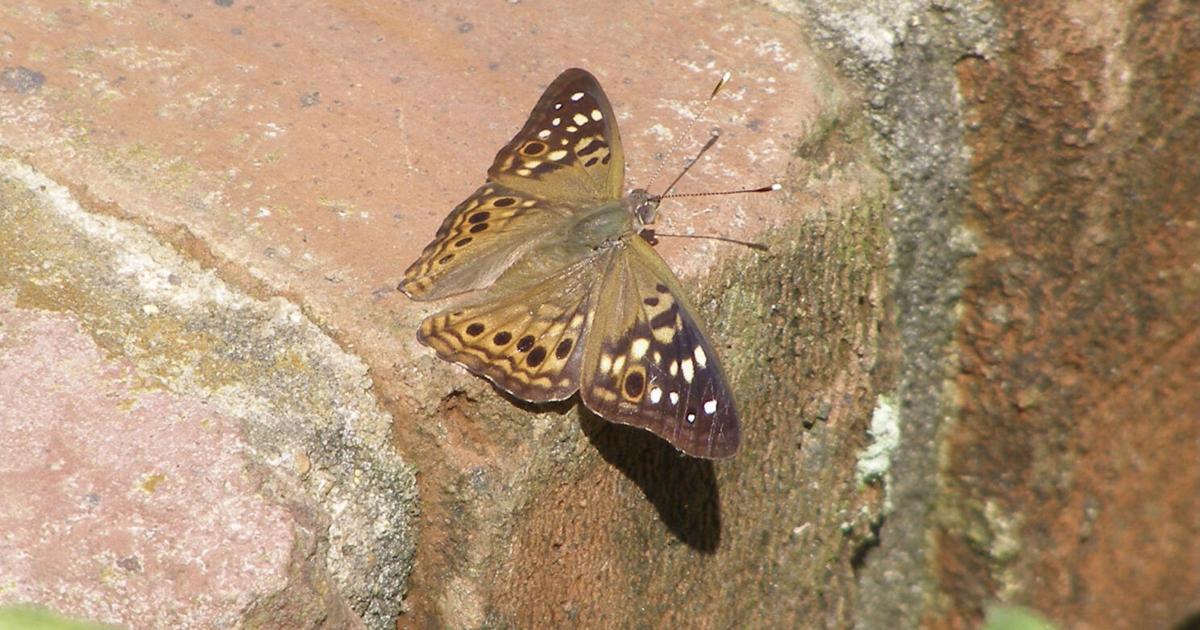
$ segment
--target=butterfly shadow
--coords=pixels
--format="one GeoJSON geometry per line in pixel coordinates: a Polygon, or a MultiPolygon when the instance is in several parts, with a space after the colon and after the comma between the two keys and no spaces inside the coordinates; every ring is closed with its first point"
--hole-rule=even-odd
{"type": "Polygon", "coordinates": [[[643,429],[607,421],[589,410],[574,396],[566,400],[546,403],[532,403],[516,397],[493,384],[493,389],[513,405],[530,412],[566,413],[572,408],[578,408],[582,430],[603,458],[636,484],[655,508],[664,524],[681,542],[702,553],[713,554],[718,549],[721,530],[718,489],[713,461],[684,456],[666,441],[643,429]]]}
{"type": "Polygon", "coordinates": [[[719,496],[714,466],[711,461],[684,456],[667,442],[645,430],[604,420],[580,405],[580,426],[603,458],[636,484],[656,509],[662,521],[679,540],[696,550],[708,554],[715,553],[719,545],[721,528],[719,508],[719,496]]]}

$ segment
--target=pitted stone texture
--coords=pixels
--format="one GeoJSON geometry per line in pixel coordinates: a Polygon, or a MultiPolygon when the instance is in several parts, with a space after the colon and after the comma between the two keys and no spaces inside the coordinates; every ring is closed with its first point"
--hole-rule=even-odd
{"type": "MultiPolygon", "coordinates": [[[[238,472],[181,485],[170,485],[174,468],[160,472],[153,464],[170,461],[189,474],[203,474],[216,459],[202,450],[198,459],[163,455],[144,463],[145,489],[171,488],[188,506],[205,506],[219,518],[220,497],[203,494],[238,478],[286,516],[274,537],[256,536],[263,550],[282,545],[269,569],[279,584],[263,589],[230,579],[242,624],[294,627],[321,624],[389,626],[398,612],[415,542],[409,525],[415,509],[413,473],[389,448],[390,418],[377,407],[365,364],[336,345],[292,303],[280,298],[259,300],[242,293],[166,246],[140,226],[85,210],[75,193],[19,161],[0,159],[0,287],[23,309],[41,309],[73,320],[98,348],[126,367],[133,392],[167,392],[185,408],[203,407],[220,430],[236,435],[238,472]]],[[[110,422],[99,426],[118,435],[132,449],[154,453],[165,443],[185,448],[195,442],[188,430],[210,429],[210,424],[117,425],[110,422]]],[[[59,381],[44,378],[14,391],[22,405],[36,399],[47,405],[70,397],[52,386],[59,381]]],[[[118,566],[153,572],[153,585],[179,577],[134,554],[125,555],[118,566]]],[[[156,530],[169,539],[186,538],[203,519],[162,524],[156,530]]],[[[116,605],[103,591],[76,592],[95,608],[116,605]]],[[[139,513],[111,524],[138,533],[143,527],[139,513]]],[[[67,381],[83,378],[72,373],[74,361],[56,362],[67,381]]],[[[132,617],[131,624],[156,626],[154,616],[132,617]]],[[[27,507],[35,512],[51,506],[34,502],[27,507]]],[[[129,410],[143,409],[132,394],[129,410]]],[[[249,564],[255,552],[250,550],[240,561],[249,564]]]]}
{"type": "Polygon", "coordinates": [[[0,291],[0,529],[0,601],[30,602],[91,619],[137,627],[226,627],[234,624],[255,597],[284,588],[292,543],[291,518],[285,508],[258,493],[257,482],[246,468],[245,445],[233,420],[202,401],[174,394],[145,381],[125,360],[107,358],[71,316],[15,306],[12,292],[0,291]]]}

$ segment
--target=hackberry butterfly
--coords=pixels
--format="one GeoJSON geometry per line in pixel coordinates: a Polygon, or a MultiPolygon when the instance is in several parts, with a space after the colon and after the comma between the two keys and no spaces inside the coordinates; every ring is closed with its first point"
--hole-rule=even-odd
{"type": "Polygon", "coordinates": [[[740,440],[738,412],[716,354],[673,273],[641,234],[654,222],[661,198],[641,189],[624,194],[624,156],[614,114],[597,80],[584,69],[567,69],[547,88],[520,132],[496,155],[485,184],[452,211],[420,256],[406,271],[399,288],[414,300],[433,300],[473,291],[475,299],[424,319],[417,338],[446,360],[461,364],[517,397],[532,402],[562,401],[578,391],[584,404],[604,419],[648,429],[690,456],[719,459],[736,453],[740,440]]]}

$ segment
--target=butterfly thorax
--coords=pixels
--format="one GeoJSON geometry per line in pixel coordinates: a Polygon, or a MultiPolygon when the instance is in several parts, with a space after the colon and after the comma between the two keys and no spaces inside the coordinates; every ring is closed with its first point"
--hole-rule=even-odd
{"type": "Polygon", "coordinates": [[[644,189],[637,189],[622,199],[608,202],[581,216],[570,229],[571,237],[577,242],[596,250],[603,249],[617,245],[624,240],[641,232],[654,220],[659,203],[658,199],[650,196],[644,189]]]}

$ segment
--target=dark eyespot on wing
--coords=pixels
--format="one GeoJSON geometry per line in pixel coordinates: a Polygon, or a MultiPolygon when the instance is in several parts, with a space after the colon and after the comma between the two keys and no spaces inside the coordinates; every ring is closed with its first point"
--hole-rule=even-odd
{"type": "Polygon", "coordinates": [[[641,395],[644,387],[645,379],[641,372],[631,372],[626,375],[624,383],[625,393],[632,398],[636,398],[641,395]]]}

